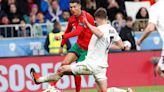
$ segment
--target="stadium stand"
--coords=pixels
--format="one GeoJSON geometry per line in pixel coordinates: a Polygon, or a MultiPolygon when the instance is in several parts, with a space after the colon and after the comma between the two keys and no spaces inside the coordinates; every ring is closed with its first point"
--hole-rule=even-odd
{"type": "MultiPolygon", "coordinates": [[[[59,20],[62,26],[62,30],[63,32],[66,28],[67,22],[70,15],[66,13],[66,17],[64,16],[63,16],[62,12],[68,12],[68,10],[69,6],[65,6],[61,4],[62,0],[57,3],[59,1],[55,0],[26,0],[22,3],[21,0],[0,0],[0,10],[1,8],[0,17],[0,38],[1,42],[0,46],[0,50],[6,52],[10,52],[6,54],[1,52],[0,57],[11,56],[21,56],[42,55],[46,55],[46,54],[43,48],[43,43],[44,45],[46,35],[53,29],[52,22],[54,20],[59,20]],[[11,54],[11,49],[15,46],[17,48],[13,55],[9,55],[11,54]],[[35,45],[39,47],[36,47],[38,51],[34,50],[35,45]],[[17,53],[15,52],[22,52],[25,54],[19,53],[15,54],[17,53]],[[17,50],[20,46],[21,49],[17,51],[17,50]],[[14,9],[10,9],[10,7],[14,7],[14,9]],[[21,43],[17,42],[21,40],[21,43]],[[47,7],[42,7],[45,5],[47,7]],[[18,8],[20,7],[25,7],[23,8],[18,8]],[[19,16],[23,16],[24,17],[19,17],[19,16]]],[[[123,19],[125,19],[127,15],[132,17],[137,23],[140,22],[145,21],[145,23],[147,23],[147,19],[136,19],[136,16],[138,9],[144,6],[148,11],[152,3],[152,0],[148,1],[149,0],[144,0],[141,2],[136,2],[136,0],[124,0],[114,0],[114,2],[111,2],[111,0],[108,0],[100,3],[100,1],[98,0],[87,0],[85,3],[85,0],[82,0],[82,8],[89,12],[93,14],[95,10],[96,9],[103,6],[104,7],[108,10],[108,12],[114,11],[116,14],[111,16],[115,17],[118,12],[122,13],[123,15],[123,19]]],[[[141,50],[148,50],[161,49],[161,40],[158,35],[158,33],[154,32],[151,37],[148,38],[141,46],[141,50]],[[152,46],[146,47],[148,42],[152,42],[154,43],[152,46]]],[[[143,33],[141,32],[137,32],[142,30],[138,29],[134,27],[134,34],[136,39],[143,33]]],[[[109,19],[109,23],[112,23],[114,27],[118,24],[114,25],[114,19],[109,19]]],[[[70,40],[73,45],[76,39],[76,38],[73,38],[70,40]]],[[[68,2],[64,2],[64,4],[68,4],[68,2]]],[[[110,15],[109,18],[111,17],[110,15]]],[[[142,29],[143,32],[143,27],[142,29]]]]}

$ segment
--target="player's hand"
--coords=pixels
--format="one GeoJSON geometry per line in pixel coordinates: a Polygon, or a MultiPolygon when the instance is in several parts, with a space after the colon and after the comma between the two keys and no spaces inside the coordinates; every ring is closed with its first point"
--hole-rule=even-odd
{"type": "Polygon", "coordinates": [[[136,41],[136,45],[140,46],[141,42],[142,41],[138,40],[136,41]]]}
{"type": "Polygon", "coordinates": [[[124,46],[126,51],[129,51],[131,48],[131,43],[128,41],[123,41],[124,46]]]}
{"type": "Polygon", "coordinates": [[[62,38],[62,36],[55,36],[54,39],[57,40],[61,40],[62,38]]]}
{"type": "Polygon", "coordinates": [[[63,47],[60,47],[59,50],[59,54],[61,55],[65,54],[63,52],[63,47]]]}
{"type": "Polygon", "coordinates": [[[129,51],[131,48],[132,47],[126,46],[125,47],[125,51],[129,51]]]}
{"type": "Polygon", "coordinates": [[[85,23],[89,22],[88,21],[85,14],[82,15],[83,17],[84,24],[85,23]]]}

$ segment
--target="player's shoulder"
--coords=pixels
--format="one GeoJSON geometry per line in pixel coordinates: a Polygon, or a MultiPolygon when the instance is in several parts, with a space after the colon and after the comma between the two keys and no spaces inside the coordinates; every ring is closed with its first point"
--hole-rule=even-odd
{"type": "Polygon", "coordinates": [[[106,29],[110,29],[108,30],[113,29],[115,28],[110,25],[112,24],[104,24],[100,26],[97,27],[99,28],[106,29]]]}
{"type": "Polygon", "coordinates": [[[89,13],[83,10],[82,12],[86,15],[87,18],[92,19],[94,20],[93,16],[89,13]]]}
{"type": "Polygon", "coordinates": [[[162,0],[163,1],[159,1],[151,6],[150,9],[150,11],[156,12],[158,8],[159,9],[164,7],[163,3],[164,5],[164,1],[162,0]]]}
{"type": "Polygon", "coordinates": [[[76,20],[75,16],[72,15],[72,17],[71,15],[68,21],[70,23],[75,22],[73,21],[77,21],[76,20]]]}

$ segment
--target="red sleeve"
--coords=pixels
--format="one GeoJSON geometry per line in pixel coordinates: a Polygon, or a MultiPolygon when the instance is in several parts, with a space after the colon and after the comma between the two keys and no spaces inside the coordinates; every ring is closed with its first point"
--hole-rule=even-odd
{"type": "Polygon", "coordinates": [[[66,39],[76,36],[77,36],[84,30],[84,26],[80,25],[78,26],[77,26],[76,30],[75,30],[64,35],[63,38],[66,39]]]}
{"type": "Polygon", "coordinates": [[[86,19],[87,17],[87,19],[90,24],[95,25],[94,20],[94,19],[91,15],[87,13],[86,19]]]}
{"type": "MultiPolygon", "coordinates": [[[[63,37],[72,30],[72,27],[70,23],[70,19],[68,22],[68,25],[63,36],[63,37]]],[[[61,43],[61,47],[65,45],[63,44],[65,44],[67,39],[65,39],[63,38],[61,43]]]]}
{"type": "MultiPolygon", "coordinates": [[[[72,37],[77,36],[86,28],[86,25],[83,20],[83,17],[81,17],[80,21],[81,19],[81,21],[77,27],[75,31],[71,32],[68,33],[64,35],[64,39],[67,39],[72,37]]],[[[89,22],[90,23],[93,25],[94,25],[94,18],[89,14],[85,12],[87,19],[89,22]]]]}

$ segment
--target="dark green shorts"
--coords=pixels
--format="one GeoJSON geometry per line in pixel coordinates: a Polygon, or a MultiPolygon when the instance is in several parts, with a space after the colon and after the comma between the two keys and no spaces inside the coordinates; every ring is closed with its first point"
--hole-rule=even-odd
{"type": "Polygon", "coordinates": [[[72,45],[74,46],[68,51],[74,53],[78,56],[76,57],[78,57],[77,62],[81,62],[81,61],[85,60],[85,56],[87,55],[87,50],[85,50],[81,48],[76,44],[72,45]]]}

